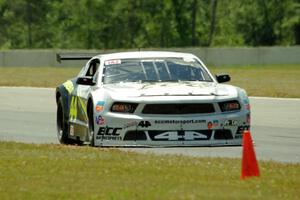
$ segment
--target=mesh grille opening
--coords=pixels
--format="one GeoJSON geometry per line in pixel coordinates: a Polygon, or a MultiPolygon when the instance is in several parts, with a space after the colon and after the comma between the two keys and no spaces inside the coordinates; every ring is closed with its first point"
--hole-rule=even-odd
{"type": "Polygon", "coordinates": [[[214,113],[215,111],[213,104],[209,103],[203,103],[199,104],[146,104],[142,112],[144,114],[199,114],[214,113]]]}
{"type": "Polygon", "coordinates": [[[146,135],[144,131],[128,131],[125,135],[124,139],[122,140],[129,141],[145,140],[147,140],[147,139],[146,135]]]}
{"type": "Polygon", "coordinates": [[[233,138],[232,134],[230,130],[216,130],[214,135],[214,139],[233,139],[233,138]]]}

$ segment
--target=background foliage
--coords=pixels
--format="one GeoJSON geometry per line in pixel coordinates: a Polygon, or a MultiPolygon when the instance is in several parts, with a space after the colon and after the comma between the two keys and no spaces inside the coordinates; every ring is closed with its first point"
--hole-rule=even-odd
{"type": "Polygon", "coordinates": [[[214,46],[261,46],[284,45],[300,45],[300,0],[180,0],[51,0],[0,0],[0,49],[32,48],[64,48],[101,49],[152,47],[214,46]]]}

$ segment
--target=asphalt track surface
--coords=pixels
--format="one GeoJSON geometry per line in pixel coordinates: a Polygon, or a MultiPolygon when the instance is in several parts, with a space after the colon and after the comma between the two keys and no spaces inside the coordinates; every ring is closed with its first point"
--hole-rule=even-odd
{"type": "MultiPolygon", "coordinates": [[[[17,87],[18,88],[2,87],[0,89],[0,141],[12,141],[28,143],[50,143],[57,144],[56,129],[56,109],[54,89],[17,87]]],[[[287,162],[300,163],[300,99],[259,98],[253,96],[250,100],[252,108],[252,122],[251,135],[255,142],[255,149],[258,160],[273,160],[283,162],[287,162]]],[[[177,148],[119,148],[126,151],[133,151],[141,153],[168,154],[179,154],[189,156],[230,157],[241,158],[242,147],[181,147],[177,148]]]]}

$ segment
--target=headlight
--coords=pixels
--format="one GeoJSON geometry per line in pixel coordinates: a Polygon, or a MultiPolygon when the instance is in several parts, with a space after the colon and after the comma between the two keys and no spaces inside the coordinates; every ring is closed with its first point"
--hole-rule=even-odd
{"type": "Polygon", "coordinates": [[[131,103],[116,102],[112,105],[111,110],[113,112],[128,113],[133,113],[135,110],[138,104],[132,103],[131,103]]]}
{"type": "Polygon", "coordinates": [[[241,89],[240,91],[239,89],[239,96],[246,109],[250,111],[250,104],[246,91],[241,89]]]}
{"type": "Polygon", "coordinates": [[[241,108],[241,107],[238,101],[234,100],[233,101],[221,102],[219,104],[220,108],[222,112],[226,112],[240,110],[241,108]]]}

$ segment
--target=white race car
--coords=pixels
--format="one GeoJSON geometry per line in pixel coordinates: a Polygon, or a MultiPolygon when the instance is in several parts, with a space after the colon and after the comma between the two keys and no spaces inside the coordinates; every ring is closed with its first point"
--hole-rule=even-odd
{"type": "Polygon", "coordinates": [[[231,80],[228,75],[213,76],[208,70],[200,59],[194,55],[186,53],[149,51],[142,51],[138,52],[129,52],[106,54],[93,56],[85,55],[58,55],[58,60],[70,60],[89,59],[76,78],[69,80],[57,87],[56,91],[58,140],[64,144],[80,144],[87,143],[93,146],[206,146],[231,145],[241,145],[243,131],[250,128],[250,107],[248,98],[245,90],[230,85],[219,84],[231,80]]]}

